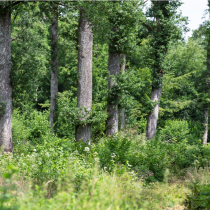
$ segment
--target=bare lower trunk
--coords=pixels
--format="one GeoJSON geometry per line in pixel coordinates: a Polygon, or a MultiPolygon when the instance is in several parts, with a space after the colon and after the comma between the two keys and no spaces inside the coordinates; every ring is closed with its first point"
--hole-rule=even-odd
{"type": "Polygon", "coordinates": [[[53,18],[53,22],[51,27],[52,31],[52,37],[51,56],[51,69],[52,67],[51,74],[51,94],[50,113],[50,123],[51,127],[53,127],[55,112],[56,102],[58,91],[58,16],[54,16],[53,18]]]}
{"type": "Polygon", "coordinates": [[[121,129],[123,130],[125,127],[125,109],[124,107],[121,111],[121,129]]]}
{"type": "MultiPolygon", "coordinates": [[[[79,77],[78,81],[77,100],[77,107],[80,108],[84,107],[85,108],[89,111],[91,110],[92,102],[92,56],[93,36],[92,31],[89,27],[89,25],[88,21],[84,16],[82,13],[80,17],[79,30],[79,40],[78,45],[79,43],[78,58],[78,71],[79,77]]],[[[77,142],[81,141],[85,143],[90,144],[91,138],[91,125],[87,124],[83,124],[85,125],[79,125],[76,127],[76,131],[75,136],[77,142]]],[[[82,119],[80,120],[84,120],[86,119],[82,119]]]]}
{"type": "MultiPolygon", "coordinates": [[[[110,101],[110,97],[109,97],[107,105],[107,108],[108,118],[106,122],[106,134],[107,136],[112,135],[117,132],[118,132],[118,120],[119,116],[118,105],[118,99],[117,92],[113,99],[111,100],[110,101]],[[112,101],[113,100],[114,98],[114,101],[112,101]]],[[[108,67],[110,76],[115,76],[120,73],[120,55],[119,53],[115,53],[109,52],[109,58],[108,67]]],[[[109,89],[109,90],[115,85],[116,81],[114,81],[112,77],[109,77],[108,83],[109,89]]]]}
{"type": "Polygon", "coordinates": [[[206,104],[204,110],[204,133],[203,137],[202,144],[206,144],[205,145],[207,144],[208,132],[208,114],[209,106],[210,105],[206,104]]]}
{"type": "MultiPolygon", "coordinates": [[[[121,72],[125,73],[125,68],[126,60],[126,56],[123,54],[121,54],[120,57],[120,68],[121,72]]],[[[121,113],[121,129],[123,130],[125,127],[125,108],[122,108],[121,113]]]]}
{"type": "MultiPolygon", "coordinates": [[[[204,109],[204,132],[202,142],[202,144],[207,144],[208,134],[208,116],[209,104],[207,104],[209,103],[205,104],[204,109]]],[[[206,88],[205,92],[208,93],[210,88],[209,80],[210,74],[210,35],[208,38],[207,56],[207,76],[206,74],[207,79],[206,84],[206,88]]]]}
{"type": "Polygon", "coordinates": [[[10,12],[2,14],[0,11],[0,144],[3,148],[4,152],[12,152],[13,150],[12,133],[12,88],[10,79],[11,69],[11,18],[11,14],[10,12]]]}
{"type": "MultiPolygon", "coordinates": [[[[149,140],[155,137],[157,126],[158,117],[159,111],[159,103],[155,105],[153,112],[148,115],[147,121],[146,136],[148,140],[149,140]]],[[[156,89],[152,89],[151,96],[151,101],[155,102],[159,101],[160,102],[161,93],[162,89],[162,85],[160,85],[160,87],[156,89]]]]}

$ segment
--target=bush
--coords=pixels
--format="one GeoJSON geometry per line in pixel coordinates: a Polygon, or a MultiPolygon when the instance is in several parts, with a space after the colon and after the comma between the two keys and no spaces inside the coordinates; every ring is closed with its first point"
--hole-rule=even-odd
{"type": "Polygon", "coordinates": [[[122,137],[119,135],[114,135],[107,138],[106,136],[96,147],[96,151],[98,154],[100,161],[100,165],[103,169],[105,167],[110,171],[116,166],[114,165],[118,163],[121,164],[126,164],[127,160],[127,156],[129,149],[131,145],[131,141],[124,137],[122,137]]]}
{"type": "Polygon", "coordinates": [[[60,93],[58,95],[57,109],[56,113],[57,117],[56,124],[55,126],[57,135],[60,137],[74,138],[75,132],[75,122],[76,114],[75,109],[77,102],[77,98],[73,98],[73,93],[69,91],[64,91],[66,92],[60,93]]]}
{"type": "Polygon", "coordinates": [[[167,122],[166,120],[165,127],[163,128],[161,128],[157,135],[157,138],[162,141],[179,141],[177,142],[184,140],[189,135],[190,131],[188,127],[188,122],[183,120],[168,120],[167,122]]]}
{"type": "Polygon", "coordinates": [[[209,146],[197,145],[191,145],[187,143],[187,140],[183,140],[179,142],[165,142],[157,140],[148,141],[144,142],[142,139],[145,137],[140,138],[138,137],[132,139],[131,144],[129,151],[126,156],[128,161],[132,168],[136,170],[139,176],[143,177],[149,181],[162,181],[164,178],[165,169],[169,169],[171,173],[175,175],[178,174],[181,176],[185,174],[185,169],[191,166],[200,167],[204,167],[210,160],[210,153],[209,146]]]}
{"type": "Polygon", "coordinates": [[[185,202],[186,207],[190,210],[198,210],[196,209],[203,210],[208,210],[210,207],[210,184],[205,184],[201,185],[198,183],[193,183],[193,185],[191,187],[191,194],[188,194],[187,198],[185,202]]]}
{"type": "Polygon", "coordinates": [[[32,109],[32,110],[27,113],[28,114],[23,114],[18,110],[14,110],[13,113],[13,126],[12,124],[13,133],[14,151],[17,153],[23,153],[26,155],[28,151],[32,150],[33,146],[39,144],[43,143],[45,137],[48,136],[52,136],[49,121],[49,111],[44,110],[46,111],[41,112],[32,109]]]}

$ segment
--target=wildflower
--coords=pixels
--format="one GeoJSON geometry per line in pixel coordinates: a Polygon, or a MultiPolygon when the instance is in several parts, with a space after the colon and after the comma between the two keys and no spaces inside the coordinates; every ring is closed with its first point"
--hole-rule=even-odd
{"type": "Polygon", "coordinates": [[[115,158],[116,157],[115,153],[112,153],[111,156],[113,158],[115,158]]]}
{"type": "Polygon", "coordinates": [[[34,149],[32,150],[35,152],[38,150],[34,149]]]}
{"type": "Polygon", "coordinates": [[[89,147],[85,147],[84,151],[89,152],[90,151],[89,147]]]}

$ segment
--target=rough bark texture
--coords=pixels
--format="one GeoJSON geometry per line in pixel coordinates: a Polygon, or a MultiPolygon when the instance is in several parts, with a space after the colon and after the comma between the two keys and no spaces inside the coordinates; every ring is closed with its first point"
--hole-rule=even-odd
{"type": "MultiPolygon", "coordinates": [[[[79,38],[78,45],[79,43],[78,58],[78,71],[79,77],[78,81],[77,100],[77,107],[80,108],[84,107],[89,111],[91,110],[92,102],[92,52],[93,40],[93,36],[91,28],[89,28],[89,24],[87,19],[81,14],[79,26],[79,38]]],[[[91,126],[90,124],[86,124],[84,125],[79,125],[76,127],[76,131],[75,135],[76,141],[80,142],[81,141],[85,143],[90,144],[91,138],[91,126]]]]}
{"type": "Polygon", "coordinates": [[[204,132],[203,137],[202,144],[207,144],[208,132],[208,114],[209,106],[210,105],[206,104],[204,110],[204,132]]]}
{"type": "Polygon", "coordinates": [[[121,128],[122,130],[125,129],[125,108],[122,108],[121,113],[121,128]]]}
{"type": "Polygon", "coordinates": [[[4,152],[13,152],[12,131],[12,88],[10,79],[11,69],[11,17],[11,13],[9,12],[2,14],[0,11],[0,146],[2,146],[4,150],[4,152]]]}
{"type": "MultiPolygon", "coordinates": [[[[208,134],[208,118],[209,104],[207,104],[209,103],[205,104],[204,109],[204,133],[202,141],[202,144],[207,144],[208,134]]],[[[207,76],[206,89],[205,93],[206,92],[207,94],[210,88],[209,80],[210,74],[210,35],[209,37],[207,51],[207,76]]]]}
{"type": "Polygon", "coordinates": [[[50,123],[51,127],[53,127],[55,112],[56,102],[58,91],[58,16],[54,15],[53,20],[51,27],[52,31],[52,37],[51,56],[51,68],[52,66],[51,73],[51,98],[50,115],[50,123]]]}
{"type": "MultiPolygon", "coordinates": [[[[149,114],[147,119],[146,136],[148,140],[149,140],[155,137],[157,125],[159,109],[159,103],[155,105],[154,110],[153,112],[149,114]]],[[[159,85],[161,86],[157,89],[152,89],[151,96],[150,100],[154,102],[156,101],[160,101],[161,93],[162,89],[162,85],[159,85]]]]}
{"type": "MultiPolygon", "coordinates": [[[[112,101],[108,100],[107,107],[108,118],[106,122],[106,134],[107,136],[112,135],[117,132],[118,132],[118,120],[119,116],[118,105],[118,97],[116,96],[114,105],[112,101]]],[[[109,52],[109,55],[108,68],[110,76],[115,76],[120,73],[120,55],[119,53],[115,53],[109,52]]],[[[113,78],[109,77],[108,83],[109,89],[110,90],[113,86],[115,83],[115,81],[113,81],[113,78]]]]}
{"type": "MultiPolygon", "coordinates": [[[[125,73],[125,68],[126,60],[126,56],[123,54],[121,54],[120,57],[120,68],[121,72],[125,73]]],[[[121,113],[121,129],[124,129],[125,127],[125,108],[122,108],[121,113]]]]}

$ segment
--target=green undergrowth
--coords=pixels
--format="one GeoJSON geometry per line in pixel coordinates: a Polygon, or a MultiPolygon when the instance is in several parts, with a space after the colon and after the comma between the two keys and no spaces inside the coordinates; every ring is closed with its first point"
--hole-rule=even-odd
{"type": "MultiPolygon", "coordinates": [[[[7,209],[62,209],[81,210],[85,209],[110,210],[128,210],[137,209],[141,210],[178,209],[209,209],[210,169],[209,171],[210,150],[209,146],[204,146],[200,144],[194,143],[186,138],[180,139],[174,137],[172,142],[160,137],[147,142],[144,134],[138,134],[137,129],[128,129],[108,138],[104,137],[91,146],[75,143],[74,139],[58,137],[51,132],[47,117],[49,113],[47,111],[42,113],[35,111],[26,116],[22,115],[18,112],[14,112],[13,125],[14,154],[5,154],[0,156],[0,210],[7,209]]],[[[172,135],[176,131],[172,131],[166,135],[172,135]]]]}
{"type": "MultiPolygon", "coordinates": [[[[159,183],[146,184],[143,180],[136,177],[134,172],[124,169],[122,174],[119,168],[110,173],[105,170],[101,170],[100,168],[98,159],[95,160],[94,164],[90,164],[85,161],[85,156],[81,162],[81,158],[77,153],[68,158],[65,174],[54,179],[45,180],[42,184],[36,182],[35,178],[30,174],[16,166],[10,164],[2,173],[1,183],[2,197],[0,198],[1,204],[1,209],[19,209],[23,210],[28,209],[80,209],[97,209],[101,210],[108,209],[160,209],[171,209],[184,201],[186,194],[189,190],[180,184],[170,184],[166,181],[159,183]]],[[[1,163],[8,161],[10,162],[14,161],[14,156],[7,155],[1,163]]],[[[33,166],[34,169],[39,166],[33,166]]],[[[31,159],[29,155],[27,159],[31,159]]]]}

